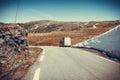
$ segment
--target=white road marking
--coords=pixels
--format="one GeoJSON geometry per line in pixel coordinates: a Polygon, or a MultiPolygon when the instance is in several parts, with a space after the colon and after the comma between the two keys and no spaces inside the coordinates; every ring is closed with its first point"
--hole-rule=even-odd
{"type": "Polygon", "coordinates": [[[45,54],[44,56],[45,52],[44,50],[43,53],[42,53],[40,58],[39,61],[42,62],[44,58],[45,54]]]}
{"type": "Polygon", "coordinates": [[[40,78],[39,74],[40,76],[40,68],[39,68],[37,69],[36,69],[33,79],[34,80],[39,80],[40,78]]]}
{"type": "Polygon", "coordinates": [[[31,68],[28,75],[26,75],[24,80],[57,80],[89,80],[119,80],[120,78],[119,73],[120,75],[120,64],[111,61],[111,62],[107,60],[104,58],[100,57],[96,55],[80,49],[70,48],[63,48],[53,47],[49,46],[49,47],[46,46],[41,48],[43,48],[43,53],[41,53],[41,54],[37,60],[31,68]],[[42,62],[40,62],[40,58],[42,58],[42,62]],[[40,56],[44,56],[43,58],[40,56]],[[44,55],[42,54],[45,53],[44,55]]]}
{"type": "Polygon", "coordinates": [[[41,56],[39,61],[42,62],[44,58],[44,55],[41,56]]]}

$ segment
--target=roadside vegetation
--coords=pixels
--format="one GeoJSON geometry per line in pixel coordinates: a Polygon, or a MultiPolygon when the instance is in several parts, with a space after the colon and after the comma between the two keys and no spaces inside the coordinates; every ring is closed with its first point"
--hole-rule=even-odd
{"type": "Polygon", "coordinates": [[[31,45],[35,45],[48,46],[59,46],[60,39],[63,37],[67,36],[71,37],[72,41],[72,45],[82,42],[93,37],[101,34],[111,29],[112,29],[112,27],[108,27],[106,28],[92,28],[82,29],[78,31],[61,31],[57,32],[59,31],[55,32],[41,33],[29,33],[28,37],[29,41],[30,46],[31,45]]]}

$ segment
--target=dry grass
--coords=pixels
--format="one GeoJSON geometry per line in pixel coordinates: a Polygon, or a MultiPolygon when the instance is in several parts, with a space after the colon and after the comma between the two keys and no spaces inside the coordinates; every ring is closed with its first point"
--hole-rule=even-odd
{"type": "Polygon", "coordinates": [[[101,34],[111,29],[111,27],[107,28],[97,28],[93,29],[95,28],[82,29],[78,31],[74,31],[62,32],[57,32],[43,33],[29,33],[29,37],[28,38],[31,46],[32,45],[36,45],[49,46],[59,46],[59,42],[61,38],[67,36],[71,37],[72,41],[72,45],[76,44],[77,43],[82,42],[93,37],[101,34]]]}

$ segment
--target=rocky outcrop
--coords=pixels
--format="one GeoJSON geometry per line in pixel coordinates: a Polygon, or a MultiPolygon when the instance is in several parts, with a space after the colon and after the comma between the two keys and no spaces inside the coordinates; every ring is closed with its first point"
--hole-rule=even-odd
{"type": "Polygon", "coordinates": [[[29,52],[28,41],[27,36],[28,34],[26,30],[17,25],[16,27],[16,25],[8,26],[4,25],[4,27],[0,27],[0,78],[3,73],[4,73],[4,74],[9,71],[17,67],[22,64],[27,57],[28,54],[29,56],[29,52]]]}

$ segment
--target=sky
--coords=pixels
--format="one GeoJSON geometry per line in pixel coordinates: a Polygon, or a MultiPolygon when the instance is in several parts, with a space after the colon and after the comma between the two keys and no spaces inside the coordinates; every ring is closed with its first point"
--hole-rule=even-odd
{"type": "Polygon", "coordinates": [[[18,4],[19,4],[17,15],[17,19],[16,22],[21,23],[32,21],[41,20],[46,20],[63,21],[80,21],[84,22],[93,21],[107,21],[116,20],[120,20],[120,1],[118,0],[0,0],[0,22],[13,23],[15,22],[15,18],[18,4]]]}

